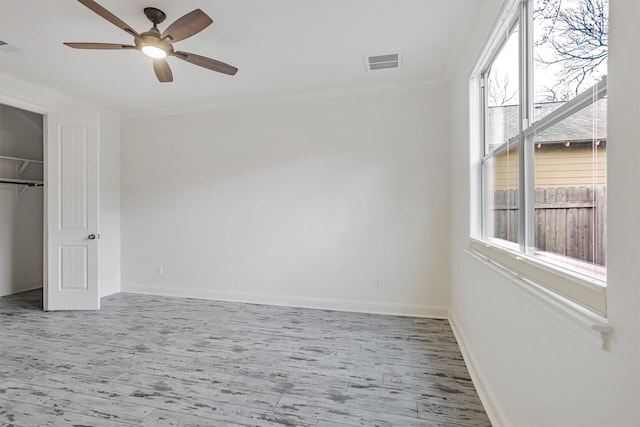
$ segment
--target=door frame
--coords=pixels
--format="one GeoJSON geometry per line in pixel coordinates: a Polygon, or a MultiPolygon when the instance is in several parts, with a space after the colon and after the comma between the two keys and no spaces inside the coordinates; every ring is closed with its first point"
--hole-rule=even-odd
{"type": "Polygon", "coordinates": [[[49,203],[46,189],[48,168],[47,156],[48,152],[48,115],[55,109],[37,104],[23,101],[19,99],[6,96],[0,94],[0,103],[9,106],[32,112],[43,116],[43,181],[43,222],[42,226],[43,248],[43,274],[42,281],[43,303],[43,312],[47,307],[48,269],[48,243],[49,239],[48,232],[48,211],[49,203]]]}

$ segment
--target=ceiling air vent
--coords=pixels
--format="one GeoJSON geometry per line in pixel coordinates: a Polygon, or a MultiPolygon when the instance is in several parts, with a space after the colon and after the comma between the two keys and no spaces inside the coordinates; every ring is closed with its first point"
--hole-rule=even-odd
{"type": "Polygon", "coordinates": [[[370,71],[385,69],[396,69],[400,67],[400,53],[393,53],[389,54],[370,56],[366,57],[367,70],[370,71]]]}

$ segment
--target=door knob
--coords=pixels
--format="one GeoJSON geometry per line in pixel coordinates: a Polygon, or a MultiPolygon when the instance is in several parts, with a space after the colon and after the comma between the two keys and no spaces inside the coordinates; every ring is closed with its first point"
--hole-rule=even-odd
{"type": "Polygon", "coordinates": [[[88,237],[89,240],[94,240],[96,239],[96,235],[94,234],[90,234],[88,237]]]}

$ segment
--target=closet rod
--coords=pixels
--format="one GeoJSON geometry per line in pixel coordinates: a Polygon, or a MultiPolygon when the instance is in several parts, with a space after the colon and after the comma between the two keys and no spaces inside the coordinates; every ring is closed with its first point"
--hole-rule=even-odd
{"type": "Polygon", "coordinates": [[[35,187],[44,185],[43,181],[22,180],[18,179],[8,179],[4,178],[6,179],[0,179],[0,183],[14,184],[21,185],[31,186],[35,187]]]}

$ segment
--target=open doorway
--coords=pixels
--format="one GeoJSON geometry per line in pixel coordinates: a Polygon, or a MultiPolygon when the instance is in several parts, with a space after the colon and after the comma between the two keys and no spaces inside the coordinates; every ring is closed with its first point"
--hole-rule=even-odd
{"type": "Polygon", "coordinates": [[[0,103],[0,296],[36,289],[43,287],[44,189],[44,115],[0,103]]]}

